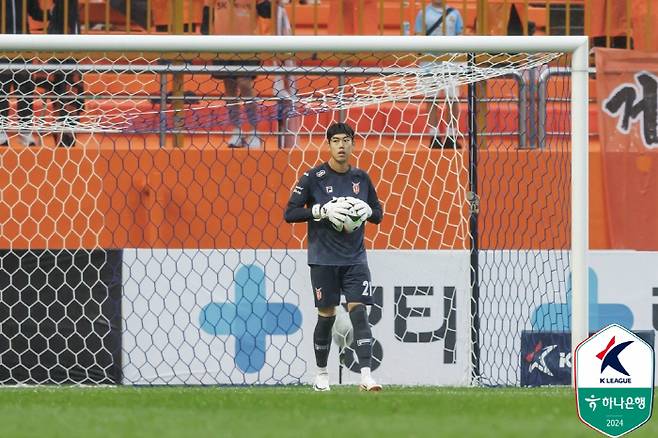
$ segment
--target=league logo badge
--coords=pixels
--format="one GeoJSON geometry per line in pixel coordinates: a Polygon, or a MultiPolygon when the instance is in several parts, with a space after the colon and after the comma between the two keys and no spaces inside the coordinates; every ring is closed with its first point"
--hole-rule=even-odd
{"type": "Polygon", "coordinates": [[[655,362],[653,348],[636,334],[617,324],[611,324],[581,343],[576,349],[574,367],[574,373],[578,414],[581,420],[590,427],[610,437],[618,437],[638,428],[649,420],[652,410],[655,362]]]}

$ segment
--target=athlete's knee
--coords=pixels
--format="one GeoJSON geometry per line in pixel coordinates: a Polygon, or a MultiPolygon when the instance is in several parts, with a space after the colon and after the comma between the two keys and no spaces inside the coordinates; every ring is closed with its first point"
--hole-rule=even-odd
{"type": "Polygon", "coordinates": [[[335,316],[336,310],[335,312],[335,307],[322,307],[317,309],[318,313],[319,316],[326,317],[331,317],[335,316]]]}
{"type": "Polygon", "coordinates": [[[348,309],[351,321],[354,327],[355,331],[359,329],[365,329],[369,330],[368,313],[365,305],[361,303],[353,303],[353,307],[348,304],[348,309]]]}
{"type": "Polygon", "coordinates": [[[365,304],[357,302],[352,302],[354,303],[347,303],[347,306],[348,312],[351,312],[360,308],[362,308],[365,312],[366,308],[365,304]]]}

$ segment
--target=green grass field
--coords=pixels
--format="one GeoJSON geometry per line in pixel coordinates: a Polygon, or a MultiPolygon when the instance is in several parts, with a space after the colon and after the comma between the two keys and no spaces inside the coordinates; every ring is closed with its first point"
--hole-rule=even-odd
{"type": "MultiPolygon", "coordinates": [[[[383,393],[360,393],[356,387],[334,387],[330,393],[315,393],[307,387],[199,388],[166,387],[152,388],[117,387],[87,388],[64,387],[8,388],[0,389],[0,436],[13,438],[24,437],[193,437],[349,437],[509,437],[560,438],[601,436],[581,423],[577,417],[573,392],[570,388],[519,389],[386,387],[383,393]]],[[[649,422],[628,436],[634,437],[658,437],[658,421],[653,417],[649,422]]]]}

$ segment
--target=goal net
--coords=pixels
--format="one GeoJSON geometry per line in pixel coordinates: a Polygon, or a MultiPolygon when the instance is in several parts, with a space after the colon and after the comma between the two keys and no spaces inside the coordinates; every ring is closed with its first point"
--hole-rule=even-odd
{"type": "MultiPolygon", "coordinates": [[[[373,371],[385,384],[520,385],[546,345],[524,350],[529,332],[582,336],[586,311],[582,305],[585,236],[572,234],[572,216],[586,222],[586,206],[574,215],[575,199],[583,201],[583,158],[571,159],[586,143],[586,90],[572,94],[572,53],[584,42],[578,38],[499,38],[495,45],[485,38],[460,38],[132,37],[128,42],[109,36],[0,36],[0,46],[13,52],[2,60],[0,104],[0,309],[0,382],[4,384],[84,383],[137,384],[296,384],[309,382],[315,369],[311,339],[316,318],[306,259],[306,225],[283,222],[285,204],[301,174],[329,158],[324,131],[334,121],[345,121],[356,128],[354,164],[370,173],[386,214],[381,226],[366,225],[366,244],[372,276],[373,371]],[[574,136],[572,120],[577,120],[580,132],[574,136]]],[[[333,348],[329,364],[344,363],[344,382],[356,381],[358,366],[353,350],[333,348]]]]}

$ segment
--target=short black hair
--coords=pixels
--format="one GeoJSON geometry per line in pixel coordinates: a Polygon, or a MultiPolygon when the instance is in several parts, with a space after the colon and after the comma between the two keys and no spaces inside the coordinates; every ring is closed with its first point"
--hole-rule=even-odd
{"type": "Polygon", "coordinates": [[[355,134],[353,128],[349,125],[345,123],[341,122],[335,122],[327,128],[326,134],[326,138],[330,141],[332,137],[338,134],[344,134],[353,139],[355,134]]]}

